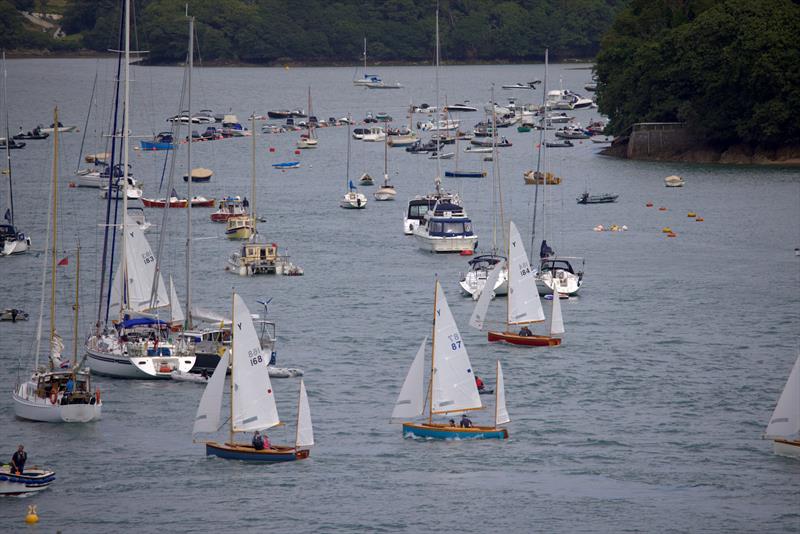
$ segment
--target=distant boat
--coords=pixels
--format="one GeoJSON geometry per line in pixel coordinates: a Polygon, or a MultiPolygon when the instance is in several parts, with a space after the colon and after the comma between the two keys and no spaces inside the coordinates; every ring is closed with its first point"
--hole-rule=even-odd
{"type": "Polygon", "coordinates": [[[170,150],[175,148],[174,138],[172,132],[161,132],[155,136],[152,140],[141,140],[140,143],[142,150],[170,150]]]}
{"type": "Polygon", "coordinates": [[[607,193],[596,195],[590,195],[587,190],[581,196],[577,197],[577,204],[588,204],[609,203],[613,203],[618,199],[619,195],[607,194],[607,193]]]}
{"type": "Polygon", "coordinates": [[[685,180],[681,177],[676,175],[672,175],[664,178],[665,186],[668,187],[681,187],[685,184],[685,180]]]}
{"type": "Polygon", "coordinates": [[[482,178],[486,176],[486,171],[462,171],[456,170],[454,171],[445,171],[445,176],[448,177],[473,178],[482,178]]]}
{"type": "Polygon", "coordinates": [[[444,111],[449,113],[450,112],[473,112],[477,111],[477,108],[472,106],[465,102],[465,103],[448,104],[444,107],[444,111]]]}
{"type": "Polygon", "coordinates": [[[10,471],[10,464],[0,465],[0,496],[19,496],[42,491],[48,488],[56,479],[55,472],[50,470],[36,467],[25,468],[23,474],[16,473],[12,474],[10,471]]]}
{"type": "Polygon", "coordinates": [[[776,454],[800,458],[800,356],[797,357],[788,379],[771,417],[763,437],[774,441],[774,453],[776,454]]]}
{"type": "MultiPolygon", "coordinates": [[[[202,183],[209,182],[213,175],[213,171],[209,169],[200,167],[201,168],[194,168],[192,171],[192,183],[202,183]]],[[[188,175],[183,175],[183,181],[186,182],[188,181],[188,175]]]]}
{"type": "MultiPolygon", "coordinates": [[[[367,202],[367,196],[359,192],[353,183],[349,178],[351,149],[351,143],[350,126],[348,122],[348,138],[346,164],[346,192],[340,201],[340,207],[347,209],[365,209],[367,202]]],[[[362,175],[362,180],[365,178],[362,175]]]]}
{"type": "Polygon", "coordinates": [[[535,89],[537,85],[541,83],[541,80],[536,80],[526,83],[522,83],[508,84],[502,85],[502,89],[522,89],[531,90],[535,89]]]}
{"type": "Polygon", "coordinates": [[[403,85],[398,82],[391,84],[381,81],[375,82],[371,81],[363,84],[363,86],[370,89],[400,89],[404,87],[403,85]]]}
{"type": "Polygon", "coordinates": [[[454,420],[451,424],[433,421],[434,415],[444,416],[483,409],[472,366],[461,335],[448,305],[443,289],[437,279],[435,286],[431,363],[428,385],[424,379],[424,365],[427,336],[422,342],[405,379],[391,416],[392,420],[406,420],[402,424],[403,436],[425,439],[450,440],[475,439],[508,439],[508,430],[501,426],[510,421],[505,403],[504,383],[501,367],[497,362],[496,406],[493,426],[456,426],[454,420]],[[426,406],[428,410],[427,422],[414,423],[408,420],[423,415],[426,406]]]}
{"type": "Polygon", "coordinates": [[[273,168],[284,170],[298,168],[300,165],[300,161],[293,161],[289,162],[284,162],[271,164],[273,168]]]}

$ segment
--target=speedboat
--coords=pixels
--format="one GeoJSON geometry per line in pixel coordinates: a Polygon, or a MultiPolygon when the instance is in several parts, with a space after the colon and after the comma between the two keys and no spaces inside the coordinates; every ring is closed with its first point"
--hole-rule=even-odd
{"type": "Polygon", "coordinates": [[[247,206],[244,205],[244,201],[238,196],[230,196],[219,201],[217,212],[212,213],[210,217],[213,222],[223,223],[228,221],[232,217],[243,216],[247,216],[247,206]]]}
{"type": "Polygon", "coordinates": [[[73,132],[78,131],[78,126],[65,126],[60,122],[58,122],[57,127],[55,124],[51,124],[49,128],[41,128],[40,131],[42,133],[49,133],[47,134],[53,133],[57,128],[60,133],[73,132]]]}
{"type": "Polygon", "coordinates": [[[576,257],[549,257],[541,259],[538,272],[536,276],[536,283],[539,294],[543,296],[558,292],[559,295],[565,295],[570,296],[578,293],[582,285],[584,259],[576,257]],[[574,270],[572,262],[580,262],[580,270],[574,270]]]}
{"type": "Polygon", "coordinates": [[[616,201],[619,195],[615,195],[606,193],[595,195],[590,195],[587,191],[577,198],[577,204],[582,204],[612,203],[616,201]]]}
{"type": "Polygon", "coordinates": [[[9,224],[0,224],[0,256],[5,256],[27,252],[31,245],[31,239],[13,225],[9,224]]]}
{"type": "MultiPolygon", "coordinates": [[[[459,284],[464,295],[472,296],[475,300],[478,298],[485,287],[486,282],[492,267],[501,261],[505,261],[505,257],[494,254],[486,254],[477,256],[468,262],[469,268],[467,272],[462,274],[459,284]]],[[[499,274],[497,281],[492,289],[495,295],[506,295],[508,292],[508,273],[507,266],[504,266],[499,274]]]]}
{"type": "Polygon", "coordinates": [[[521,89],[532,90],[536,88],[536,86],[542,82],[540,80],[536,80],[531,82],[526,83],[522,83],[508,84],[502,85],[502,89],[521,89]]]}
{"type": "Polygon", "coordinates": [[[24,140],[41,140],[49,138],[49,134],[41,131],[43,125],[39,125],[32,130],[33,131],[23,132],[21,129],[18,134],[13,136],[13,139],[24,140]]]}
{"type": "Polygon", "coordinates": [[[444,199],[436,202],[433,208],[428,210],[419,225],[413,232],[415,238],[420,249],[438,253],[472,251],[477,244],[477,236],[473,232],[471,219],[467,215],[463,207],[444,199]]]}
{"type": "Polygon", "coordinates": [[[361,85],[365,87],[371,89],[399,89],[405,87],[398,82],[392,84],[381,81],[375,82],[370,81],[361,85]]]}
{"type": "Polygon", "coordinates": [[[446,105],[444,108],[444,111],[449,113],[452,112],[473,112],[477,111],[477,108],[469,105],[465,102],[466,103],[459,103],[446,105]]]}

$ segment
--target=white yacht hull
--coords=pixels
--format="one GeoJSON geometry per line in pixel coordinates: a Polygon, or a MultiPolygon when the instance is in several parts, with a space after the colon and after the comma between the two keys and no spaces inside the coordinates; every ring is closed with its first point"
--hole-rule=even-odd
{"type": "Polygon", "coordinates": [[[574,295],[578,293],[581,287],[581,280],[577,275],[563,270],[558,270],[554,280],[552,272],[548,271],[539,274],[536,279],[537,288],[540,295],[552,294],[556,290],[563,295],[574,295]]]}
{"type": "Polygon", "coordinates": [[[376,201],[388,201],[395,200],[396,192],[393,188],[385,188],[381,187],[373,194],[376,201]]]}
{"type": "Polygon", "coordinates": [[[192,355],[176,356],[144,356],[130,357],[126,354],[104,351],[87,344],[86,351],[88,360],[93,373],[118,378],[147,379],[170,379],[173,371],[187,373],[194,365],[196,357],[192,355]]]}
{"type": "Polygon", "coordinates": [[[367,200],[366,196],[361,193],[348,193],[341,199],[340,203],[340,207],[347,209],[362,209],[366,208],[367,200]]]}
{"type": "Polygon", "coordinates": [[[435,253],[450,253],[466,251],[472,251],[477,243],[477,235],[465,237],[461,236],[455,237],[437,237],[429,236],[418,227],[412,232],[420,249],[435,253]]]}
{"type": "Polygon", "coordinates": [[[415,231],[419,226],[420,222],[419,220],[413,219],[404,218],[404,223],[403,221],[404,226],[403,231],[405,235],[413,235],[415,231]]]}
{"type": "Polygon", "coordinates": [[[75,183],[79,187],[83,187],[100,188],[108,185],[108,177],[102,177],[99,172],[89,171],[89,172],[76,175],[75,183]]]}
{"type": "MultiPolygon", "coordinates": [[[[479,297],[485,286],[487,275],[486,271],[470,271],[465,274],[463,279],[459,282],[462,292],[465,296],[471,296],[476,299],[479,297]]],[[[508,294],[508,273],[507,269],[502,269],[498,276],[498,279],[493,289],[495,296],[508,294]]]]}
{"type": "Polygon", "coordinates": [[[14,412],[17,417],[33,421],[57,423],[65,422],[70,423],[84,423],[99,420],[102,414],[102,401],[92,404],[61,404],[61,393],[56,399],[56,403],[51,403],[50,398],[40,398],[35,395],[35,385],[29,382],[21,384],[13,391],[14,412]]]}
{"type": "Polygon", "coordinates": [[[3,247],[0,251],[0,256],[6,256],[10,255],[23,253],[27,251],[30,247],[31,243],[30,238],[26,237],[25,239],[21,240],[17,239],[11,240],[7,240],[3,243],[3,247]]]}

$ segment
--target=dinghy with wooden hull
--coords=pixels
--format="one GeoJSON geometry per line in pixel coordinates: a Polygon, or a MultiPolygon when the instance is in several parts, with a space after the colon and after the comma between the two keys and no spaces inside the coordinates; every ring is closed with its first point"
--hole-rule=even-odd
{"type": "Polygon", "coordinates": [[[763,437],[773,440],[775,454],[800,458],[800,356],[798,356],[771,417],[763,437]]]}
{"type": "Polygon", "coordinates": [[[216,432],[219,427],[225,379],[230,359],[230,396],[229,437],[226,442],[206,442],[206,455],[226,459],[253,462],[283,462],[307,458],[314,443],[313,431],[307,395],[304,382],[300,381],[295,442],[293,446],[267,444],[263,449],[256,449],[253,444],[237,443],[234,438],[236,433],[263,431],[281,424],[268,369],[269,357],[264,354],[249,310],[241,297],[234,293],[233,298],[232,350],[224,354],[208,382],[198,407],[192,434],[216,432]]]}
{"type": "Polygon", "coordinates": [[[501,341],[516,345],[533,346],[555,346],[560,345],[561,341],[560,338],[542,335],[535,335],[527,336],[516,334],[509,332],[500,332],[488,331],[488,341],[493,342],[501,341]]]}

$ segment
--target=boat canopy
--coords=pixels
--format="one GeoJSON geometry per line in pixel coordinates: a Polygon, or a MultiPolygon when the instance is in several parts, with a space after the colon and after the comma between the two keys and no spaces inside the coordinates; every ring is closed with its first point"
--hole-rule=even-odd
{"type": "Polygon", "coordinates": [[[138,326],[150,326],[155,325],[164,327],[168,327],[170,325],[166,322],[161,320],[147,317],[138,317],[136,318],[130,318],[126,319],[120,323],[119,322],[119,326],[126,329],[131,328],[138,326]]]}
{"type": "Polygon", "coordinates": [[[474,268],[485,265],[490,266],[494,265],[506,259],[505,257],[499,255],[489,254],[485,254],[483,255],[479,255],[468,261],[468,265],[474,268]]]}

